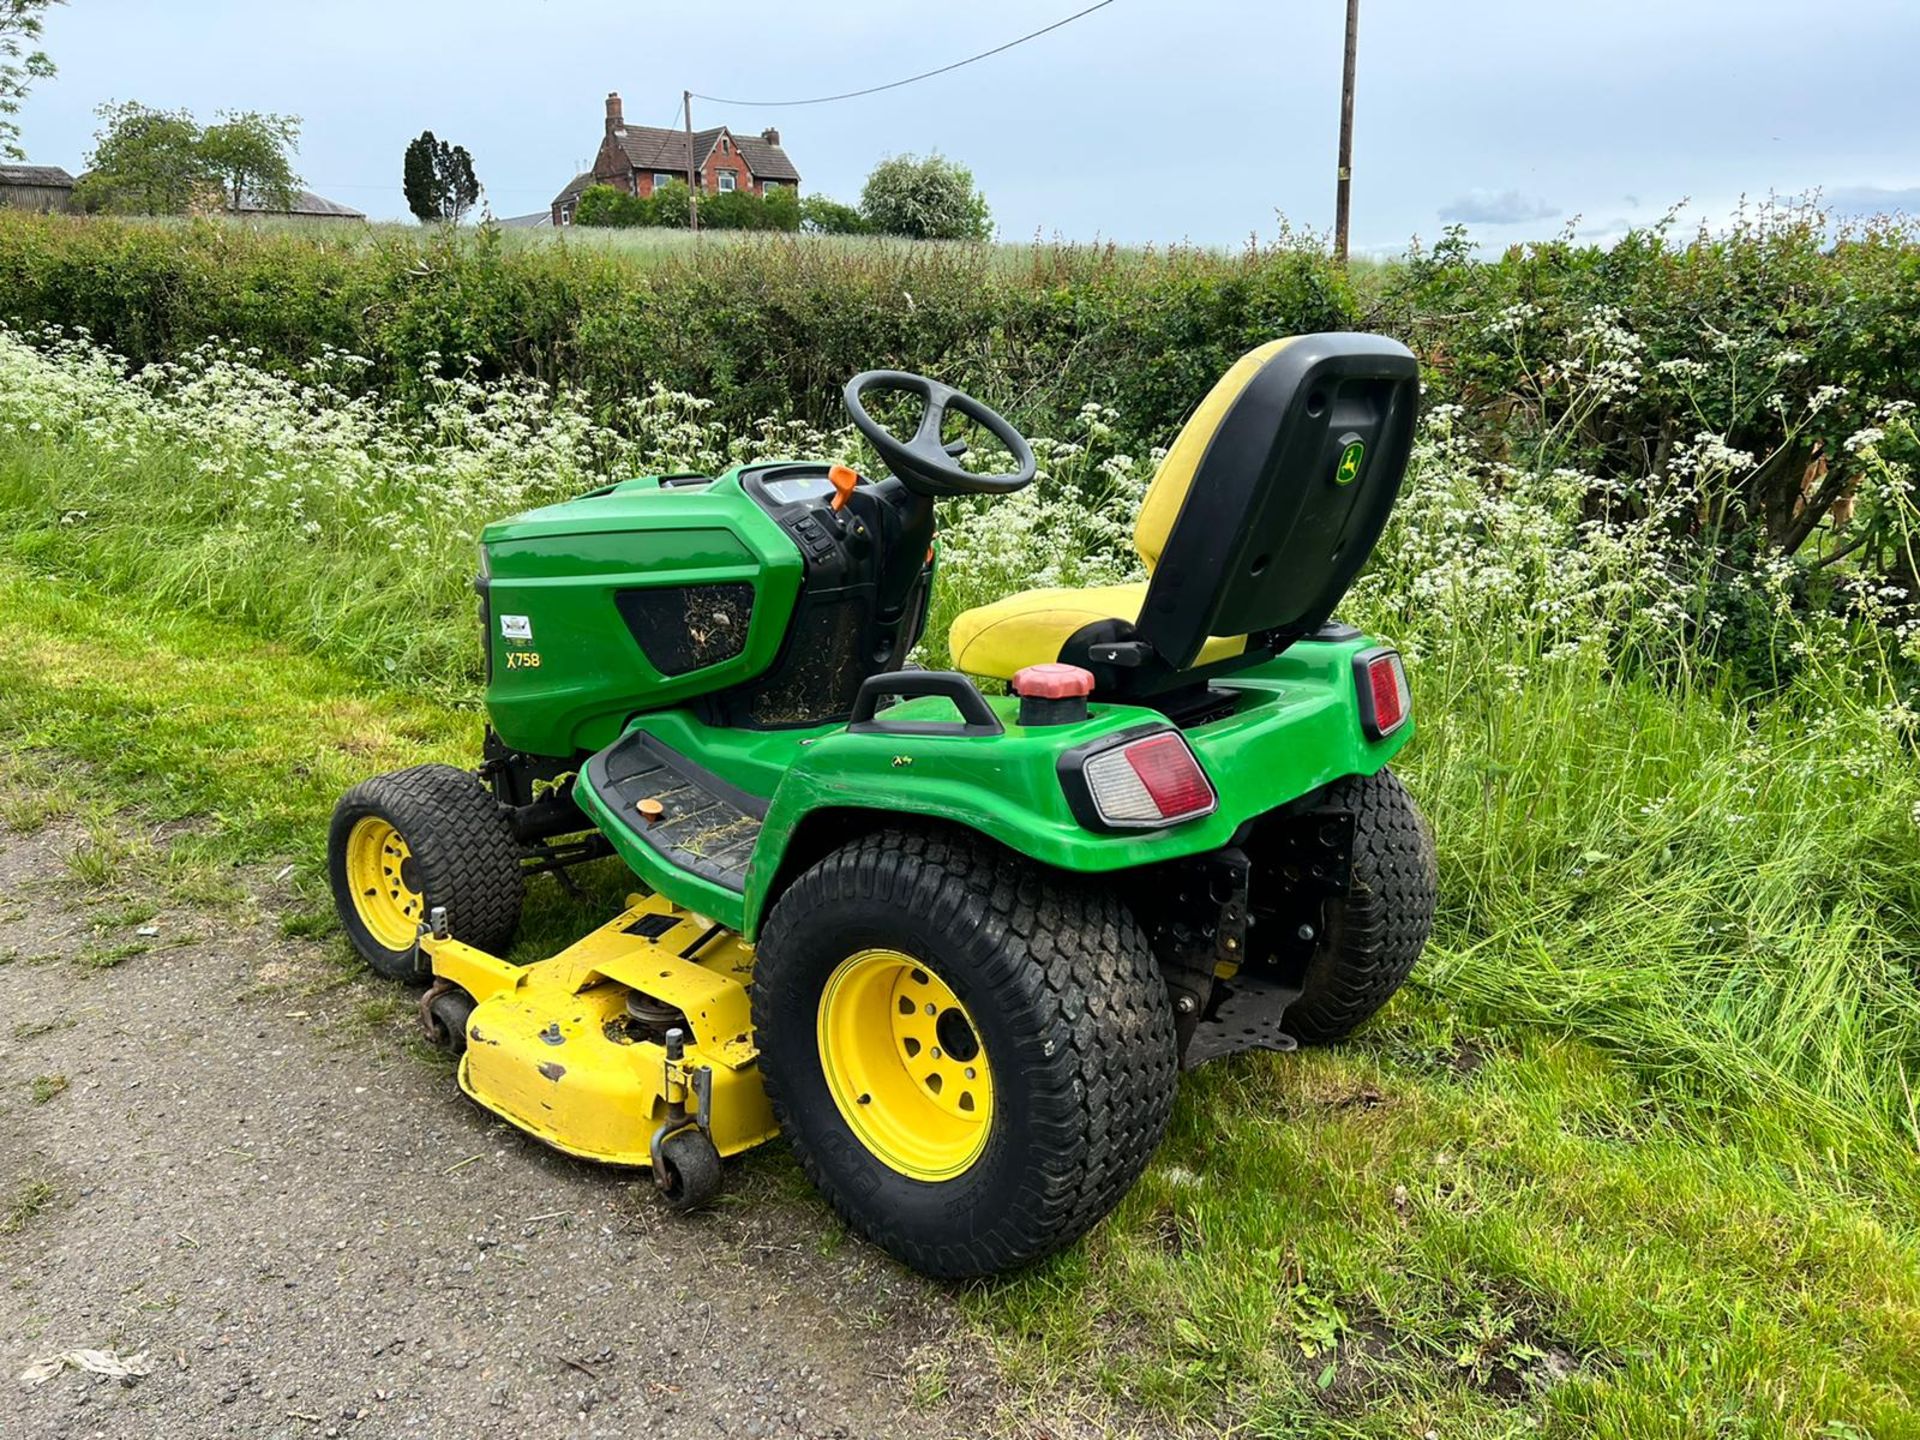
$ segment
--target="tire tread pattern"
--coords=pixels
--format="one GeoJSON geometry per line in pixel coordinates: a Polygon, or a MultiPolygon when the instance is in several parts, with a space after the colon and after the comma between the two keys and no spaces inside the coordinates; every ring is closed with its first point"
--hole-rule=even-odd
{"type": "MultiPolygon", "coordinates": [[[[429,906],[445,906],[451,934],[473,946],[497,954],[509,947],[519,923],[524,897],[523,850],[501,805],[473,773],[445,764],[422,764],[371,778],[350,789],[335,809],[333,846],[342,847],[352,820],[368,813],[383,815],[400,830],[411,850],[429,906]]],[[[336,879],[344,919],[350,900],[336,879]]]]}
{"type": "Polygon", "coordinates": [[[1351,810],[1355,817],[1352,893],[1329,906],[1326,942],[1308,965],[1303,996],[1289,1008],[1284,1022],[1288,1031],[1309,1044],[1342,1040],[1386,1004],[1410,974],[1429,935],[1436,903],[1437,873],[1434,844],[1426,824],[1398,778],[1384,768],[1372,776],[1351,776],[1330,786],[1323,801],[1328,808],[1351,810]]]}
{"type": "Polygon", "coordinates": [[[1107,1214],[1141,1174],[1167,1130],[1177,1081],[1174,1029],[1169,997],[1146,940],[1112,888],[1047,873],[1008,852],[959,832],[884,831],[856,840],[808,870],[779,901],[761,940],[753,998],[756,1034],[803,1024],[812,1043],[813,1016],[775,1012],[784,1003],[776,972],[797,928],[830,922],[836,900],[891,902],[972,948],[987,982],[988,1003],[1014,1015],[1034,1039],[1021,1054],[994,1062],[1021,1064],[1034,1083],[1029,1123],[1015,1141],[1026,1155],[1021,1193],[986,1227],[927,1244],[855,1200],[794,1120],[790,1095],[775,1068],[765,1074],[772,1105],[806,1173],[847,1223],[923,1274],[957,1278],[997,1272],[1036,1260],[1073,1242],[1107,1214]]]}

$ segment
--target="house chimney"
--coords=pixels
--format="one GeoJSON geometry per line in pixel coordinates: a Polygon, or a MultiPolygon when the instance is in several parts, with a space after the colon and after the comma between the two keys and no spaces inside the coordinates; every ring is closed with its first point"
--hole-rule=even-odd
{"type": "Polygon", "coordinates": [[[762,139],[768,144],[776,147],[780,145],[780,135],[777,128],[769,127],[762,131],[762,139]]]}
{"type": "Polygon", "coordinates": [[[609,92],[606,101],[606,129],[610,133],[624,128],[623,108],[621,98],[618,92],[609,92]]]}

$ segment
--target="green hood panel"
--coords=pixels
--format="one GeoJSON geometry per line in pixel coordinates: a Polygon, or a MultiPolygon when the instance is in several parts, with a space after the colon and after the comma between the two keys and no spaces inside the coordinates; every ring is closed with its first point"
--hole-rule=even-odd
{"type": "Polygon", "coordinates": [[[630,481],[489,525],[483,532],[488,659],[487,704],[494,726],[508,746],[533,754],[564,757],[611,744],[635,712],[671,706],[749,679],[770,667],[781,648],[801,583],[802,561],[796,545],[742,488],[735,472],[700,487],[664,487],[654,478],[630,481]],[[644,591],[684,598],[688,626],[722,624],[729,636],[711,663],[675,669],[647,650],[620,610],[621,597],[644,591]]]}

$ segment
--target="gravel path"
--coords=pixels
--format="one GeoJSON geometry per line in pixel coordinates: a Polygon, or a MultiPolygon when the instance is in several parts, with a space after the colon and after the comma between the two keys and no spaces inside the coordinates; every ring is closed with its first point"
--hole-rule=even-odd
{"type": "Polygon", "coordinates": [[[732,1203],[705,1217],[670,1217],[631,1176],[574,1163],[523,1138],[459,1096],[449,1068],[416,1052],[391,1010],[394,991],[345,974],[331,946],[284,940],[269,919],[231,920],[163,908],[146,951],[105,969],[84,960],[136,939],[133,922],[102,930],[103,901],[79,893],[63,861],[76,833],[56,825],[31,836],[0,836],[0,1221],[0,1303],[0,1435],[23,1436],[853,1436],[1000,1431],[1008,1402],[958,1333],[943,1294],[838,1234],[820,1206],[794,1195],[795,1168],[779,1153],[728,1165],[732,1203]],[[131,1383],[69,1371],[31,1388],[15,1379],[32,1362],[75,1348],[146,1352],[153,1372],[131,1383]],[[54,1192],[34,1214],[17,1211],[38,1182],[54,1192]]]}

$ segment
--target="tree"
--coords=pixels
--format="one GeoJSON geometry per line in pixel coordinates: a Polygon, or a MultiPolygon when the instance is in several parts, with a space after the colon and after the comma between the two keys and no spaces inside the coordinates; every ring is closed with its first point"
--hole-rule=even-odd
{"type": "Polygon", "coordinates": [[[403,192],[411,212],[423,223],[441,218],[434,161],[438,143],[429,129],[407,145],[403,159],[403,192]]]}
{"type": "Polygon", "coordinates": [[[240,112],[220,111],[217,123],[201,133],[200,148],[207,169],[219,178],[231,209],[238,210],[248,201],[266,210],[289,210],[300,189],[300,177],[292,170],[290,153],[298,148],[301,120],[296,116],[250,111],[240,112]]]}
{"type": "Polygon", "coordinates": [[[573,214],[573,223],[578,226],[592,228],[621,228],[638,226],[650,223],[645,217],[646,202],[611,185],[593,184],[584,189],[577,200],[573,214]]]}
{"type": "Polygon", "coordinates": [[[26,154],[19,144],[19,126],[15,117],[34,80],[50,78],[57,72],[46,54],[36,46],[28,47],[42,35],[44,13],[52,5],[66,0],[0,0],[0,159],[26,160],[26,154]]]}
{"type": "Polygon", "coordinates": [[[76,199],[84,208],[124,213],[177,214],[196,208],[239,209],[247,201],[264,209],[289,209],[301,184],[291,165],[290,152],[298,146],[299,117],[257,112],[220,112],[216,125],[202,129],[188,110],[162,110],[131,102],[102,104],[95,112],[103,122],[87,161],[89,172],[76,189],[76,199]]]}
{"type": "Polygon", "coordinates": [[[799,207],[792,191],[776,187],[763,198],[744,188],[701,197],[700,221],[702,228],[789,231],[798,230],[800,223],[799,207]]]}
{"type": "Polygon", "coordinates": [[[878,232],[922,239],[989,240],[994,229],[985,197],[975,186],[969,169],[936,153],[923,158],[911,154],[884,158],[871,172],[863,188],[860,210],[869,227],[878,232]]]}
{"type": "Polygon", "coordinates": [[[95,112],[103,122],[87,160],[88,172],[76,188],[76,200],[87,209],[153,215],[183,213],[218,180],[201,148],[201,130],[190,113],[184,110],[165,111],[131,101],[103,103],[95,112]]]}
{"type": "Polygon", "coordinates": [[[463,148],[437,139],[429,129],[408,145],[403,162],[403,188],[411,212],[424,223],[447,221],[457,224],[478,199],[482,188],[476,178],[469,153],[463,148]]]}
{"type": "Polygon", "coordinates": [[[771,186],[766,188],[761,204],[762,228],[786,232],[797,232],[801,227],[801,214],[798,194],[791,186],[771,186]]]}
{"type": "Polygon", "coordinates": [[[819,234],[862,234],[868,232],[869,226],[858,209],[823,195],[809,195],[799,200],[798,207],[803,228],[809,232],[819,234]]]}
{"type": "MultiPolygon", "coordinates": [[[[655,186],[651,195],[639,202],[641,218],[637,223],[661,228],[684,229],[689,227],[690,208],[690,190],[684,180],[675,178],[662,185],[655,186]]],[[[705,213],[703,204],[702,220],[705,224],[705,213]]]]}

